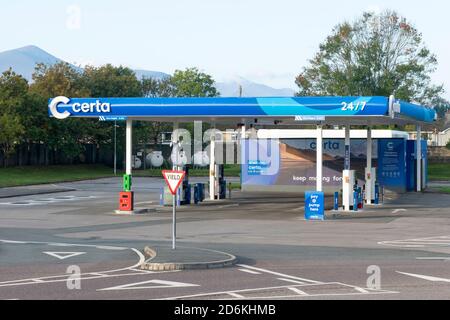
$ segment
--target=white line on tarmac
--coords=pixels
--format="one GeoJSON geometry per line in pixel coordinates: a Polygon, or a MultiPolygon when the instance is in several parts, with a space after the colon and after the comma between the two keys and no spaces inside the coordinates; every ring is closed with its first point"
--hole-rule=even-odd
{"type": "Polygon", "coordinates": [[[262,273],[254,271],[245,269],[237,269],[240,271],[256,275],[260,275],[262,273]]]}
{"type": "MultiPolygon", "coordinates": [[[[218,292],[213,292],[182,296],[172,297],[161,299],[162,300],[186,299],[195,298],[199,298],[211,296],[230,295],[230,293],[237,294],[242,295],[240,294],[248,293],[250,294],[255,291],[277,290],[282,289],[296,288],[311,287],[317,287],[322,285],[337,284],[342,284],[337,282],[333,282],[329,283],[325,283],[309,284],[294,286],[290,285],[289,286],[267,287],[248,289],[234,290],[218,292]]],[[[365,295],[388,294],[397,294],[399,293],[394,291],[380,290],[375,290],[371,291],[363,290],[366,292],[358,291],[355,287],[350,285],[345,285],[353,288],[359,292],[351,293],[329,293],[311,294],[307,294],[307,296],[297,294],[295,295],[273,296],[263,296],[265,297],[257,296],[259,297],[247,296],[243,298],[250,300],[269,299],[282,299],[291,298],[308,297],[331,296],[344,296],[365,295]]]]}
{"type": "Polygon", "coordinates": [[[232,297],[240,299],[244,299],[245,297],[239,294],[233,292],[229,292],[228,295],[230,295],[232,297]]]}
{"type": "Polygon", "coordinates": [[[307,296],[308,294],[294,287],[288,287],[287,289],[293,292],[298,294],[299,295],[303,296],[307,296]]]}
{"type": "Polygon", "coordinates": [[[277,279],[282,281],[289,282],[297,284],[305,284],[305,282],[302,282],[290,279],[281,278],[277,278],[277,279]]]}
{"type": "Polygon", "coordinates": [[[445,282],[450,283],[450,279],[443,278],[431,276],[417,274],[407,273],[396,271],[397,273],[413,277],[429,281],[436,282],[445,282]]]}
{"type": "Polygon", "coordinates": [[[302,278],[289,275],[277,272],[272,271],[265,269],[254,267],[246,265],[239,264],[238,266],[244,268],[262,272],[265,273],[271,274],[285,278],[288,278],[306,282],[317,284],[322,284],[322,282],[309,279],[302,278]]]}
{"type": "Polygon", "coordinates": [[[450,262],[450,257],[416,257],[417,260],[442,260],[446,261],[449,260],[450,262]]]}
{"type": "MultiPolygon", "coordinates": [[[[116,277],[134,275],[141,275],[144,273],[133,273],[114,275],[109,275],[112,273],[131,270],[140,267],[145,261],[145,256],[138,250],[134,248],[103,246],[76,244],[60,243],[50,242],[20,241],[4,240],[0,239],[0,243],[19,244],[44,244],[54,246],[71,246],[100,248],[106,250],[131,250],[136,253],[139,258],[138,262],[132,266],[113,270],[100,271],[91,273],[85,273],[80,275],[80,280],[89,280],[107,277],[116,277]]],[[[37,278],[33,278],[16,280],[0,282],[0,287],[25,285],[61,282],[67,281],[67,280],[70,275],[65,274],[63,275],[49,276],[37,278]],[[48,280],[53,279],[55,280],[48,280]]]]}

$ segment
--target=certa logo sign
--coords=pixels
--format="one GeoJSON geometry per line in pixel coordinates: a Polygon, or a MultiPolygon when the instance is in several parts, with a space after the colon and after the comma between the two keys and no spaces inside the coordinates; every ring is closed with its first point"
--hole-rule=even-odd
{"type": "MultiPolygon", "coordinates": [[[[111,103],[103,103],[98,99],[94,102],[86,102],[82,103],[76,102],[71,105],[72,111],[74,113],[107,113],[111,112],[111,103]]],[[[66,97],[62,96],[58,96],[52,100],[49,106],[49,110],[54,117],[58,119],[64,119],[69,117],[72,113],[66,110],[62,112],[59,111],[58,108],[61,104],[66,105],[70,104],[70,99],[66,97]]]]}

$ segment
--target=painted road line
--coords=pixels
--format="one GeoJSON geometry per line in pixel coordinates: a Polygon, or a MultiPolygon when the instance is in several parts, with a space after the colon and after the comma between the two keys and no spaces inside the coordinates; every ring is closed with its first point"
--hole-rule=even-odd
{"type": "Polygon", "coordinates": [[[230,292],[227,294],[234,298],[242,299],[246,298],[245,297],[241,295],[234,292],[230,292]]]}
{"type": "Polygon", "coordinates": [[[302,282],[290,279],[280,278],[276,278],[279,280],[292,283],[299,284],[305,284],[305,282],[302,282]]]}
{"type": "Polygon", "coordinates": [[[101,289],[97,289],[97,291],[102,291],[125,290],[136,290],[151,289],[172,288],[193,287],[200,286],[196,284],[170,281],[162,280],[153,280],[149,280],[141,282],[127,284],[106,288],[101,289]],[[148,286],[149,284],[155,284],[157,285],[148,286]],[[148,285],[146,286],[141,286],[143,285],[148,285]]]}
{"type": "Polygon", "coordinates": [[[450,257],[416,257],[417,260],[437,260],[450,261],[450,257]]]}
{"type": "Polygon", "coordinates": [[[42,252],[45,254],[56,258],[60,260],[64,260],[70,258],[82,255],[87,253],[85,252],[42,252]]]}
{"type": "Polygon", "coordinates": [[[405,209],[396,209],[391,212],[394,214],[396,214],[402,212],[407,212],[407,210],[405,209]]]}
{"type": "Polygon", "coordinates": [[[302,278],[285,274],[268,270],[266,269],[254,267],[246,265],[239,264],[238,266],[244,268],[265,273],[271,274],[285,278],[288,278],[301,281],[304,282],[316,284],[321,284],[322,282],[309,279],[302,278]]]}
{"type": "Polygon", "coordinates": [[[259,275],[262,273],[246,269],[237,269],[240,271],[245,272],[250,274],[259,275]]]}
{"type": "Polygon", "coordinates": [[[287,289],[293,292],[298,294],[299,295],[303,296],[307,296],[308,294],[302,291],[295,287],[288,287],[287,289]]]}
{"type": "Polygon", "coordinates": [[[443,282],[450,283],[450,279],[443,278],[437,277],[432,276],[424,275],[417,274],[407,273],[396,271],[397,273],[421,279],[434,282],[443,282]]]}
{"type": "MultiPolygon", "coordinates": [[[[30,241],[21,241],[0,239],[0,243],[15,244],[37,244],[41,245],[43,244],[51,246],[65,246],[78,247],[101,248],[105,250],[132,250],[139,258],[138,262],[131,266],[123,268],[112,270],[99,271],[91,273],[85,273],[80,275],[81,279],[88,280],[104,277],[104,275],[100,276],[91,276],[94,274],[108,274],[109,277],[114,277],[125,276],[123,275],[109,275],[110,274],[135,269],[141,266],[145,261],[145,256],[138,250],[134,248],[119,247],[107,246],[91,245],[67,243],[44,242],[30,241]]],[[[0,282],[0,287],[13,286],[28,285],[46,283],[61,282],[66,281],[70,275],[65,274],[63,275],[49,276],[37,278],[22,279],[9,281],[0,282]]],[[[142,273],[134,273],[126,275],[142,275],[142,273]]]]}
{"type": "MultiPolygon", "coordinates": [[[[312,294],[302,291],[308,288],[318,288],[322,286],[341,284],[336,282],[331,283],[307,284],[303,285],[291,286],[265,287],[249,289],[233,290],[217,292],[204,293],[189,295],[165,298],[161,300],[204,299],[210,297],[224,296],[233,294],[237,294],[249,300],[272,299],[278,299],[297,298],[310,297],[333,296],[344,296],[367,295],[390,294],[397,294],[399,292],[382,290],[372,290],[370,291],[366,290],[362,291],[356,290],[354,286],[348,285],[344,285],[355,289],[356,292],[344,293],[337,293],[330,289],[331,292],[312,294]],[[272,295],[262,296],[254,296],[251,294],[260,291],[269,291],[271,290],[278,291],[282,289],[293,291],[292,287],[298,290],[295,295],[280,295],[276,296],[272,295]],[[304,294],[300,294],[301,291],[304,294]]],[[[239,299],[244,299],[242,298],[236,298],[239,299]]]]}

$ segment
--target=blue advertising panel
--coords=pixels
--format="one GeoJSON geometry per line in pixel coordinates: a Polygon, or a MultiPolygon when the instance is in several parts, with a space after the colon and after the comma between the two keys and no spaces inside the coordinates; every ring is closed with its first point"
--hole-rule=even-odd
{"type": "Polygon", "coordinates": [[[308,191],[305,194],[305,220],[325,220],[324,199],[324,192],[308,191]]]}
{"type": "Polygon", "coordinates": [[[401,192],[406,192],[406,140],[402,139],[378,139],[378,157],[377,180],[378,183],[383,186],[389,186],[389,189],[401,192]]]}
{"type": "MultiPolygon", "coordinates": [[[[417,171],[416,156],[417,158],[416,149],[416,140],[407,140],[406,165],[406,177],[407,191],[416,191],[417,187],[417,171]]],[[[427,145],[427,141],[423,140],[421,142],[422,159],[423,163],[422,164],[422,170],[423,186],[427,187],[428,181],[428,164],[427,145]]]]}
{"type": "Polygon", "coordinates": [[[384,97],[286,97],[268,98],[264,97],[258,98],[123,98],[77,98],[58,97],[49,100],[49,116],[61,119],[69,117],[127,116],[156,117],[204,116],[225,117],[260,116],[284,116],[288,117],[317,116],[384,116],[388,114],[388,99],[384,97]]]}
{"type": "MultiPolygon", "coordinates": [[[[241,184],[246,191],[268,191],[303,192],[314,189],[316,185],[316,138],[304,138],[302,139],[282,139],[269,144],[267,141],[256,143],[257,140],[244,140],[241,153],[242,159],[241,184]],[[259,150],[251,152],[255,147],[250,148],[251,144],[259,146],[259,150]]],[[[351,168],[358,171],[358,183],[361,187],[364,183],[364,171],[366,163],[367,139],[352,139],[350,149],[345,148],[345,142],[343,138],[331,139],[325,138],[323,142],[323,185],[325,193],[332,194],[342,188],[342,173],[344,169],[346,154],[347,159],[351,158],[351,168]]],[[[376,166],[377,158],[377,144],[375,138],[372,145],[374,166],[376,166]]]]}

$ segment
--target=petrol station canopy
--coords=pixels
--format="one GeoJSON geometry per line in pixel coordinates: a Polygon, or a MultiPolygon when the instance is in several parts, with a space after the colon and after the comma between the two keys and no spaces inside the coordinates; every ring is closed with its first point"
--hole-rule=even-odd
{"type": "Polygon", "coordinates": [[[170,122],[180,122],[201,121],[219,123],[238,123],[243,121],[265,125],[296,125],[321,123],[335,125],[355,125],[410,124],[431,123],[436,120],[436,112],[431,108],[398,100],[393,97],[374,96],[370,97],[345,97],[329,96],[327,97],[252,97],[230,98],[221,97],[207,98],[75,98],[57,97],[49,101],[49,115],[61,119],[72,117],[99,118],[103,120],[140,120],[170,122]]]}

